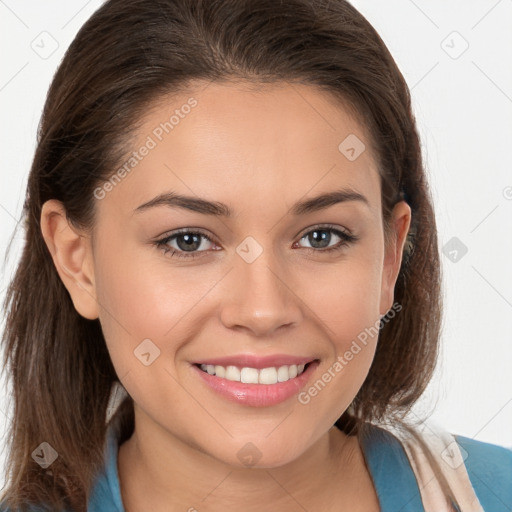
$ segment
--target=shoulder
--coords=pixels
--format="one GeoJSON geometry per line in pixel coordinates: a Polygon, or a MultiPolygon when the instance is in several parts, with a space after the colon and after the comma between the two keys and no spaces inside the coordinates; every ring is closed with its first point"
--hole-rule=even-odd
{"type": "Polygon", "coordinates": [[[453,435],[458,445],[470,480],[476,494],[484,509],[499,512],[509,512],[512,508],[512,449],[454,434],[453,435]]]}
{"type": "MultiPolygon", "coordinates": [[[[482,510],[496,512],[512,512],[512,449],[450,433],[432,422],[427,425],[414,428],[415,433],[424,441],[443,473],[457,489],[457,493],[465,500],[472,500],[471,494],[464,490],[469,484],[473,495],[480,503],[482,510]]],[[[424,510],[422,503],[431,493],[423,483],[425,459],[423,447],[406,431],[396,428],[396,425],[372,425],[369,434],[363,444],[369,468],[383,505],[383,510],[397,510],[396,505],[402,503],[405,493],[408,498],[404,510],[416,500],[410,509],[415,511],[424,510]]]]}

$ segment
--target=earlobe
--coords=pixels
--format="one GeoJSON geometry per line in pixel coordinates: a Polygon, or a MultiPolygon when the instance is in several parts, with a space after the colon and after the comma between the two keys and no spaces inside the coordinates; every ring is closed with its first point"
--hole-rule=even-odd
{"type": "Polygon", "coordinates": [[[391,219],[392,227],[391,240],[385,250],[382,278],[381,293],[380,315],[385,315],[393,305],[395,285],[400,271],[405,243],[410,228],[411,220],[411,210],[409,205],[405,201],[401,201],[394,206],[391,219]]]}
{"type": "Polygon", "coordinates": [[[73,302],[75,308],[79,314],[85,318],[92,320],[99,318],[99,308],[96,298],[90,238],[74,229],[67,219],[65,209],[60,201],[52,199],[44,203],[42,208],[40,224],[43,237],[51,255],[57,271],[73,302]]]}

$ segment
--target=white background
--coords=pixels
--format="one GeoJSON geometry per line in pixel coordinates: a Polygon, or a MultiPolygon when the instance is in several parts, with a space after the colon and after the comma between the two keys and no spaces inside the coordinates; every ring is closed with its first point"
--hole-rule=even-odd
{"type": "MultiPolygon", "coordinates": [[[[453,262],[454,253],[442,256],[445,304],[441,356],[436,374],[424,397],[413,410],[417,416],[432,413],[431,420],[451,432],[480,440],[512,447],[512,61],[512,0],[385,0],[352,0],[354,4],[376,28],[395,58],[411,89],[436,210],[441,251],[454,236],[467,247],[467,253],[453,262]]],[[[0,39],[2,47],[0,77],[1,134],[0,207],[0,250],[2,257],[21,213],[27,178],[35,146],[36,130],[50,81],[66,49],[80,27],[102,1],[24,1],[0,0],[0,39]],[[32,47],[44,45],[46,52],[59,45],[53,54],[40,56],[32,47]]],[[[0,294],[2,301],[20,252],[23,238],[21,228],[15,238],[8,261],[1,267],[0,294]]],[[[12,412],[4,380],[0,394],[0,449],[3,445],[7,418],[12,412]]],[[[2,449],[0,462],[2,468],[5,454],[2,449]]]]}

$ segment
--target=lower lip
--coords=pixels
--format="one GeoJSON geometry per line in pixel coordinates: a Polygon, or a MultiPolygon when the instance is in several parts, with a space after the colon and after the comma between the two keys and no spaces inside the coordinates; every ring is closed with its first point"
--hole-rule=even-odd
{"type": "Polygon", "coordinates": [[[211,375],[205,372],[195,365],[191,365],[208,386],[222,396],[232,401],[237,403],[254,407],[262,407],[271,406],[283,402],[300,392],[307,382],[319,363],[317,360],[311,362],[302,374],[285,382],[280,382],[268,385],[264,384],[250,384],[232,381],[211,375]]]}

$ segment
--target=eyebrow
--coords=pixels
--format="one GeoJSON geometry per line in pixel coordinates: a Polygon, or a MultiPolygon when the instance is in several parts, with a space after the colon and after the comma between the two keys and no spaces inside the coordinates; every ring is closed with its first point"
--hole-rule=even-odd
{"type": "MultiPolygon", "coordinates": [[[[139,213],[155,207],[164,206],[174,208],[180,208],[207,215],[230,217],[234,214],[230,207],[222,202],[210,201],[196,197],[182,195],[172,192],[167,192],[159,195],[147,202],[142,204],[135,209],[133,213],[139,213]]],[[[370,207],[369,202],[365,196],[352,189],[348,188],[325,193],[309,199],[295,203],[289,211],[295,216],[303,215],[322,210],[339,203],[344,203],[354,201],[360,202],[370,207]]]]}

